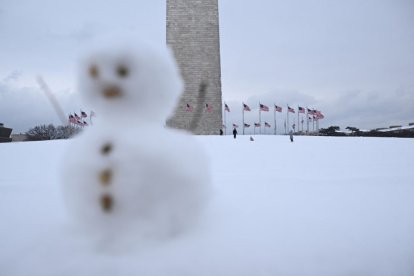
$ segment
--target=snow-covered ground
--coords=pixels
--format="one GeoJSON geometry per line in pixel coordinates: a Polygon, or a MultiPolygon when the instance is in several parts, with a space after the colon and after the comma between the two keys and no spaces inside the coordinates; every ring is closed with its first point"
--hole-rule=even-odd
{"type": "Polygon", "coordinates": [[[292,144],[287,136],[256,136],[256,141],[250,142],[247,137],[240,136],[235,140],[230,136],[196,136],[204,146],[211,160],[214,194],[201,223],[191,232],[176,239],[138,245],[136,249],[128,252],[106,251],[72,229],[62,198],[59,171],[67,141],[35,142],[0,144],[0,275],[100,275],[332,275],[414,275],[414,139],[327,137],[296,137],[292,144]]]}

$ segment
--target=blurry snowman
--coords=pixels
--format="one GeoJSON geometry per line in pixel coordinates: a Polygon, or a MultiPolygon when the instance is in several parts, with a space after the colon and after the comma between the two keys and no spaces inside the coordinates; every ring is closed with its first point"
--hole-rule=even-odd
{"type": "Polygon", "coordinates": [[[63,172],[63,189],[68,209],[86,230],[96,236],[102,236],[112,239],[134,237],[142,239],[160,239],[172,237],[189,229],[199,218],[209,196],[210,177],[207,159],[199,145],[194,141],[194,137],[180,131],[166,128],[164,123],[177,103],[182,90],[182,81],[171,53],[168,49],[156,47],[141,43],[131,45],[127,43],[119,43],[116,45],[101,47],[86,54],[81,63],[80,70],[79,88],[85,103],[95,110],[98,116],[94,125],[72,140],[66,157],[63,172]]]}

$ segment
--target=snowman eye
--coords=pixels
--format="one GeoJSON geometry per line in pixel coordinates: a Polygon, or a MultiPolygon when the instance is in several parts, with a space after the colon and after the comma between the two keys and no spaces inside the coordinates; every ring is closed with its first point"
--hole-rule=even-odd
{"type": "Polygon", "coordinates": [[[124,78],[128,76],[129,75],[129,71],[127,67],[123,65],[119,65],[121,66],[118,66],[117,71],[118,76],[122,78],[124,78]]]}
{"type": "Polygon", "coordinates": [[[91,67],[90,65],[89,72],[89,73],[91,77],[96,79],[97,77],[98,79],[99,73],[98,69],[96,65],[92,65],[91,67]]]}
{"type": "Polygon", "coordinates": [[[106,155],[110,153],[112,149],[112,144],[110,143],[105,144],[102,148],[101,151],[103,155],[106,155]]]}

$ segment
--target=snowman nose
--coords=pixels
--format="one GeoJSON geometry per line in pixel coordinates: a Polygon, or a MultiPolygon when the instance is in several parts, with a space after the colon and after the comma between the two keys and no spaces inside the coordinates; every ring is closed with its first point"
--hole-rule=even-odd
{"type": "Polygon", "coordinates": [[[118,98],[122,96],[122,92],[120,88],[118,86],[114,86],[112,85],[104,88],[103,93],[104,96],[109,99],[118,98]]]}

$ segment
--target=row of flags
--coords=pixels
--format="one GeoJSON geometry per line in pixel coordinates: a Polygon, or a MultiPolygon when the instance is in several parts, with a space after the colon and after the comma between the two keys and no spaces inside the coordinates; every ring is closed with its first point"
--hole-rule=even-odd
{"type": "MultiPolygon", "coordinates": [[[[205,111],[211,113],[213,110],[212,106],[207,103],[205,105],[205,111]]],[[[184,109],[188,112],[192,112],[194,111],[193,107],[189,104],[187,103],[186,105],[186,109],[184,109]]]]}
{"type": "MultiPolygon", "coordinates": [[[[309,122],[313,122],[313,129],[315,128],[314,124],[315,122],[318,129],[318,121],[325,118],[321,111],[314,109],[307,108],[300,106],[298,106],[297,110],[288,105],[287,104],[286,112],[286,116],[284,124],[285,133],[289,132],[291,128],[294,131],[300,131],[300,123],[302,127],[302,131],[304,131],[304,125],[303,127],[304,120],[300,118],[300,114],[304,114],[307,118],[306,128],[309,132],[309,122]],[[288,120],[290,120],[289,115],[290,113],[297,114],[297,126],[294,122],[291,126],[288,120]]],[[[267,122],[262,123],[262,119],[261,112],[268,112],[272,109],[267,105],[263,104],[259,102],[259,118],[258,123],[254,122],[254,128],[258,127],[261,134],[261,127],[269,128],[272,126],[267,122]]],[[[250,124],[244,121],[244,112],[250,112],[252,109],[246,103],[242,103],[242,119],[243,135],[244,133],[244,129],[250,127],[250,124]]],[[[274,104],[274,133],[277,134],[277,125],[276,114],[283,112],[283,107],[274,104]]],[[[224,103],[224,121],[223,128],[226,124],[226,113],[231,111],[229,105],[226,103],[224,103]]],[[[233,128],[237,128],[239,126],[237,124],[233,124],[233,128]]]]}
{"type": "MultiPolygon", "coordinates": [[[[319,111],[315,109],[311,109],[307,108],[308,115],[313,116],[312,120],[313,119],[323,119],[324,115],[319,111]]],[[[269,112],[270,110],[268,106],[263,104],[259,103],[259,109],[260,111],[269,112]]],[[[212,106],[206,102],[204,110],[207,112],[211,113],[213,110],[212,106]]],[[[274,107],[274,111],[276,112],[280,112],[284,111],[282,107],[275,104],[274,107]]],[[[188,112],[192,112],[195,110],[194,109],[191,105],[187,103],[186,105],[186,109],[184,109],[188,112]]],[[[302,113],[304,114],[306,113],[306,109],[304,107],[298,106],[298,113],[302,113]]],[[[251,111],[251,109],[247,104],[243,103],[243,111],[251,111]]],[[[288,113],[296,113],[295,109],[290,107],[288,104],[287,109],[288,113]]],[[[224,109],[226,112],[230,112],[230,110],[229,106],[225,103],[224,105],[224,109]]]]}
{"type": "MultiPolygon", "coordinates": [[[[319,111],[315,109],[303,108],[305,107],[298,106],[298,113],[301,113],[305,114],[307,109],[308,115],[313,116],[315,117],[312,119],[324,119],[324,115],[319,111]]],[[[259,103],[259,109],[260,111],[269,112],[270,110],[268,106],[263,104],[259,103]]],[[[274,107],[274,111],[277,112],[282,112],[283,108],[282,107],[275,104],[274,107]]],[[[243,111],[251,111],[251,109],[247,104],[243,103],[243,111]]],[[[295,109],[290,107],[288,104],[287,109],[288,113],[296,113],[295,109]]],[[[230,112],[230,108],[229,107],[225,102],[224,107],[225,111],[230,112]]]]}
{"type": "MultiPolygon", "coordinates": [[[[268,123],[266,122],[265,121],[264,126],[269,128],[272,126],[268,123]]],[[[261,123],[254,123],[254,127],[261,127],[261,123]]],[[[244,127],[247,128],[249,128],[251,125],[247,123],[244,123],[244,127]]],[[[237,124],[233,123],[233,128],[238,128],[239,126],[237,124]]],[[[225,127],[227,126],[223,125],[224,128],[227,128],[225,127]]]]}
{"type": "MultiPolygon", "coordinates": [[[[84,111],[80,111],[80,117],[76,112],[69,114],[68,119],[68,123],[75,126],[80,126],[82,127],[90,125],[86,122],[86,118],[88,118],[88,116],[84,111]]],[[[92,123],[91,118],[95,116],[95,112],[93,111],[91,111],[89,116],[90,122],[91,123],[92,123]]]]}
{"type": "MultiPolygon", "coordinates": [[[[314,109],[307,108],[300,106],[297,107],[297,110],[288,105],[287,106],[286,111],[286,116],[284,124],[285,133],[290,131],[291,127],[295,131],[300,131],[300,124],[302,127],[302,131],[304,131],[304,125],[303,127],[304,120],[300,118],[303,113],[306,117],[306,128],[309,132],[309,123],[312,122],[313,131],[315,128],[315,122],[317,130],[319,127],[319,120],[324,119],[324,116],[321,111],[314,109]],[[294,122],[291,126],[289,122],[291,119],[289,115],[290,113],[297,114],[297,126],[294,122]]],[[[258,123],[254,123],[254,128],[258,127],[261,134],[261,127],[270,128],[272,125],[266,122],[262,123],[261,112],[269,112],[271,109],[266,104],[259,103],[259,118],[258,123]]],[[[250,127],[250,125],[244,121],[244,112],[250,112],[251,110],[250,106],[249,106],[243,102],[242,105],[242,113],[243,117],[242,119],[243,135],[244,133],[244,128],[250,127]]],[[[274,105],[274,133],[277,134],[277,126],[276,113],[283,113],[284,108],[275,104],[274,105]]],[[[226,113],[232,111],[227,103],[224,103],[224,122],[223,126],[225,129],[226,121],[226,113]]],[[[210,113],[213,112],[213,107],[209,103],[205,103],[204,112],[210,113]]],[[[186,103],[185,112],[193,112],[194,108],[188,103],[186,103]]],[[[237,124],[233,124],[233,127],[237,128],[239,126],[237,124]]]]}
{"type": "MultiPolygon", "coordinates": [[[[313,116],[313,115],[317,117],[316,119],[323,119],[324,117],[321,112],[315,109],[311,109],[307,108],[308,112],[308,114],[313,116]]],[[[260,111],[269,112],[270,110],[268,106],[263,104],[259,104],[259,109],[260,111]]],[[[206,102],[204,110],[207,112],[211,112],[213,111],[213,107],[207,103],[206,102]]],[[[186,106],[185,111],[189,112],[193,112],[194,108],[190,104],[186,104],[186,106]]],[[[304,114],[306,113],[306,109],[304,107],[298,106],[298,113],[302,113],[304,114]]],[[[276,112],[282,112],[283,108],[282,107],[275,104],[274,107],[276,112]]],[[[247,104],[243,103],[243,111],[251,111],[251,109],[247,104]]],[[[296,113],[295,109],[289,106],[287,106],[287,111],[291,113],[296,113]]],[[[225,102],[224,107],[224,111],[230,112],[230,108],[225,102]]]]}

